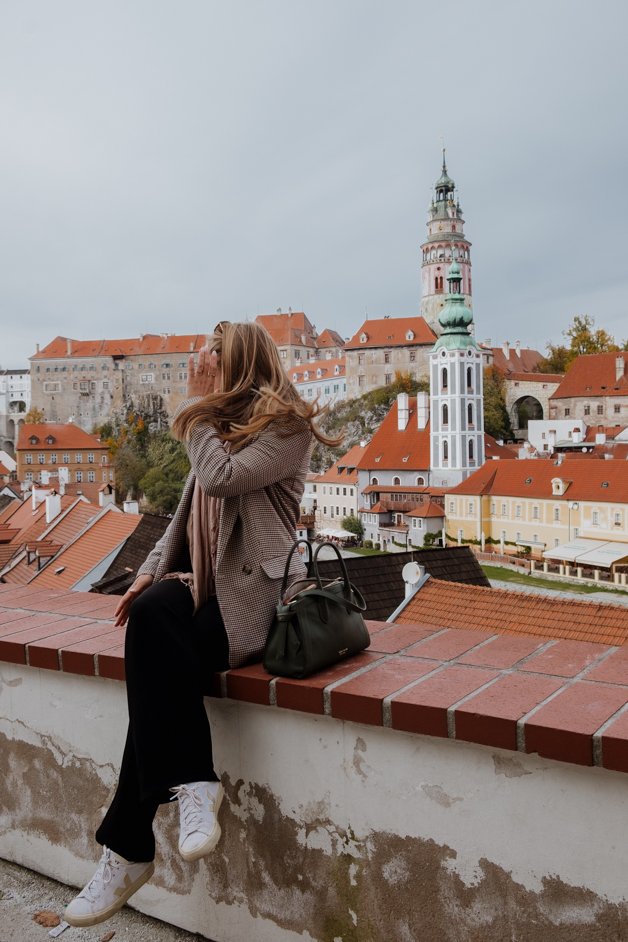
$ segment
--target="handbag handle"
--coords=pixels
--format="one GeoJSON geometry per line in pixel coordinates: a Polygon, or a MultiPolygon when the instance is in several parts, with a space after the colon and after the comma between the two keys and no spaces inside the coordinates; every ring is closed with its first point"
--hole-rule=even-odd
{"type": "Polygon", "coordinates": [[[307,574],[309,578],[314,563],[315,557],[313,557],[312,549],[312,545],[310,541],[302,538],[294,542],[286,561],[281,589],[280,598],[284,597],[288,586],[289,570],[293,554],[300,544],[305,544],[308,549],[307,574]]]}
{"type": "Polygon", "coordinates": [[[336,555],[340,564],[342,572],[344,584],[344,592],[345,596],[350,597],[351,593],[351,586],[345,562],[337,546],[329,541],[325,541],[317,546],[312,561],[313,577],[317,579],[318,588],[322,590],[322,581],[319,573],[318,564],[318,555],[320,551],[324,546],[328,546],[332,548],[336,555]]]}

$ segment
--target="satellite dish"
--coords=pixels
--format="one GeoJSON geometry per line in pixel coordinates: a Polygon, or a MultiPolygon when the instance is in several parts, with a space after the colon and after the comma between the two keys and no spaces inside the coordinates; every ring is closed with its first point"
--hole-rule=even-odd
{"type": "Polygon", "coordinates": [[[412,585],[417,583],[423,574],[422,567],[415,562],[409,562],[402,568],[402,576],[405,582],[412,585]]]}

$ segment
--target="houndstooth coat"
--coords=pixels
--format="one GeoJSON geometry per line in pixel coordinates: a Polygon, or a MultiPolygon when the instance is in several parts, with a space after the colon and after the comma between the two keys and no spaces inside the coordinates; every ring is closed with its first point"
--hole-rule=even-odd
{"type": "MultiPolygon", "coordinates": [[[[312,444],[311,428],[303,423],[292,435],[282,436],[272,423],[252,442],[234,454],[228,454],[212,425],[202,423],[195,426],[187,445],[192,470],[185,484],[180,503],[168,528],[140,568],[137,574],[151,574],[157,582],[167,573],[176,570],[186,543],[186,526],[196,479],[207,494],[221,498],[221,507],[215,577],[217,598],[228,638],[230,667],[235,667],[252,660],[260,660],[279,597],[287,555],[296,538],[295,533],[312,444]]],[[[290,566],[291,579],[305,577],[305,566],[296,552],[290,566]]],[[[183,408],[193,400],[187,399],[179,408],[183,408]]]]}

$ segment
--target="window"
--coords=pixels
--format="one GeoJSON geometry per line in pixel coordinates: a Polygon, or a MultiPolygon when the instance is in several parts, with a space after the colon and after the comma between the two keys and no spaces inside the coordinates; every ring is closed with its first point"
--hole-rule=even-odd
{"type": "Polygon", "coordinates": [[[327,514],[327,508],[325,505],[323,508],[323,515],[326,516],[327,514]]]}
{"type": "Polygon", "coordinates": [[[597,414],[599,415],[603,415],[604,409],[603,405],[602,404],[598,404],[597,407],[597,414]]]}
{"type": "Polygon", "coordinates": [[[102,455],[101,458],[101,464],[107,464],[108,460],[108,456],[106,455],[102,455]]]}
{"type": "Polygon", "coordinates": [[[26,454],[26,464],[32,464],[33,460],[33,458],[32,454],[26,454]]]}
{"type": "Polygon", "coordinates": [[[446,390],[448,387],[448,369],[445,367],[443,367],[441,373],[441,380],[442,390],[446,390]]]}
{"type": "Polygon", "coordinates": [[[87,459],[88,461],[88,463],[94,463],[94,454],[92,453],[88,453],[87,459]]]}
{"type": "Polygon", "coordinates": [[[616,404],[618,403],[614,404],[614,414],[620,414],[621,408],[620,404],[616,404]]]}
{"type": "Polygon", "coordinates": [[[474,443],[471,439],[468,443],[468,454],[469,460],[470,462],[474,462],[474,443]]]}
{"type": "Polygon", "coordinates": [[[452,515],[454,513],[455,507],[455,503],[454,501],[450,501],[449,504],[449,511],[452,515]]]}
{"type": "Polygon", "coordinates": [[[398,476],[394,476],[392,482],[393,486],[400,486],[401,484],[400,478],[398,476]]]}
{"type": "Polygon", "coordinates": [[[590,414],[590,406],[591,405],[587,404],[584,407],[584,414],[585,416],[589,416],[590,414]]]}
{"type": "Polygon", "coordinates": [[[109,389],[109,381],[103,381],[102,384],[103,391],[109,389]]]}
{"type": "Polygon", "coordinates": [[[495,514],[496,512],[496,505],[494,501],[491,501],[490,506],[490,512],[491,514],[495,514]]]}
{"type": "Polygon", "coordinates": [[[418,476],[416,479],[416,486],[425,486],[425,478],[422,476],[418,476]]]}
{"type": "Polygon", "coordinates": [[[154,373],[142,373],[140,376],[140,383],[145,384],[154,383],[154,373]]]}
{"type": "Polygon", "coordinates": [[[554,508],[553,517],[555,522],[558,522],[560,519],[560,510],[559,506],[554,508]]]}
{"type": "Polygon", "coordinates": [[[444,427],[448,425],[449,416],[448,405],[443,403],[442,410],[442,423],[444,427]]]}
{"type": "Polygon", "coordinates": [[[473,372],[471,367],[467,367],[466,376],[467,374],[467,390],[471,392],[473,389],[473,372]]]}
{"type": "Polygon", "coordinates": [[[45,455],[40,453],[39,455],[38,453],[38,463],[40,464],[44,464],[45,462],[45,455]]]}
{"type": "Polygon", "coordinates": [[[88,473],[88,481],[92,483],[96,482],[95,481],[95,471],[93,470],[89,470],[88,473]]]}
{"type": "Polygon", "coordinates": [[[569,417],[570,415],[570,408],[568,407],[566,407],[564,411],[565,417],[569,417]]]}
{"type": "Polygon", "coordinates": [[[539,520],[539,507],[535,504],[533,507],[532,519],[535,520],[539,520]]]}
{"type": "Polygon", "coordinates": [[[30,471],[29,471],[25,473],[25,477],[26,481],[32,482],[33,478],[33,473],[30,471]]]}
{"type": "Polygon", "coordinates": [[[372,477],[371,482],[372,485],[378,485],[379,483],[378,478],[376,477],[372,477]]]}
{"type": "Polygon", "coordinates": [[[416,351],[412,350],[410,351],[409,352],[409,362],[415,362],[416,360],[416,351]]]}
{"type": "Polygon", "coordinates": [[[359,367],[360,366],[364,365],[364,355],[363,353],[359,353],[357,358],[358,362],[359,367]]]}
{"type": "Polygon", "coordinates": [[[420,518],[413,518],[412,524],[413,528],[418,529],[422,529],[423,527],[423,520],[420,518]]]}
{"type": "Polygon", "coordinates": [[[102,472],[102,481],[105,482],[107,481],[107,472],[108,471],[104,470],[102,472]]]}
{"type": "Polygon", "coordinates": [[[77,470],[75,476],[75,478],[77,483],[81,483],[83,479],[83,473],[81,470],[77,470]]]}
{"type": "Polygon", "coordinates": [[[592,514],[592,525],[595,526],[599,526],[599,512],[597,511],[593,511],[592,514]]]}
{"type": "Polygon", "coordinates": [[[474,501],[469,501],[468,504],[468,512],[469,514],[473,514],[474,512],[474,501]]]}
{"type": "Polygon", "coordinates": [[[520,504],[517,504],[515,508],[515,517],[520,520],[522,512],[522,508],[520,504]]]}
{"type": "Polygon", "coordinates": [[[384,354],[384,363],[388,365],[391,361],[391,353],[387,350],[384,354]]]}
{"type": "Polygon", "coordinates": [[[49,459],[50,463],[52,464],[56,464],[57,462],[57,455],[55,454],[50,454],[49,459]]]}
{"type": "Polygon", "coordinates": [[[387,372],[384,376],[384,384],[386,385],[390,385],[392,381],[392,374],[388,373],[387,372]]]}
{"type": "Polygon", "coordinates": [[[362,388],[365,384],[365,376],[363,375],[359,375],[358,378],[358,386],[362,388]]]}
{"type": "Polygon", "coordinates": [[[75,462],[77,463],[81,463],[82,461],[82,453],[76,453],[75,456],[75,462]]]}
{"type": "Polygon", "coordinates": [[[448,454],[449,450],[448,447],[448,443],[446,440],[443,444],[442,450],[443,456],[443,463],[449,462],[448,461],[448,454]]]}
{"type": "Polygon", "coordinates": [[[574,538],[578,538],[580,534],[579,528],[578,527],[574,527],[573,530],[573,536],[574,538]]]}
{"type": "Polygon", "coordinates": [[[502,516],[506,516],[507,514],[507,507],[506,503],[502,503],[501,506],[501,514],[502,516]]]}
{"type": "Polygon", "coordinates": [[[473,410],[473,406],[470,402],[467,407],[467,421],[470,426],[474,426],[473,410]]]}
{"type": "Polygon", "coordinates": [[[619,511],[614,514],[614,525],[617,526],[621,526],[622,522],[622,515],[619,511]]]}

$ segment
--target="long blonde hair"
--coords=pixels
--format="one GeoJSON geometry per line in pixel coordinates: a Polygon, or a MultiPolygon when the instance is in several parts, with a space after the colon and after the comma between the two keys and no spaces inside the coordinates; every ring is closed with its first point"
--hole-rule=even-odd
{"type": "Polygon", "coordinates": [[[325,435],[317,426],[315,420],[326,411],[315,402],[309,404],[301,398],[282,365],[276,345],[264,327],[255,323],[232,323],[224,321],[218,324],[209,342],[210,351],[217,353],[219,367],[222,371],[221,389],[205,396],[182,411],[173,422],[172,431],[175,437],[181,440],[187,439],[198,422],[208,422],[216,429],[221,440],[230,443],[232,451],[237,451],[246,445],[272,422],[277,422],[287,436],[304,423],[309,424],[312,433],[319,442],[334,446],[341,443],[343,436],[332,438],[325,435]]]}

